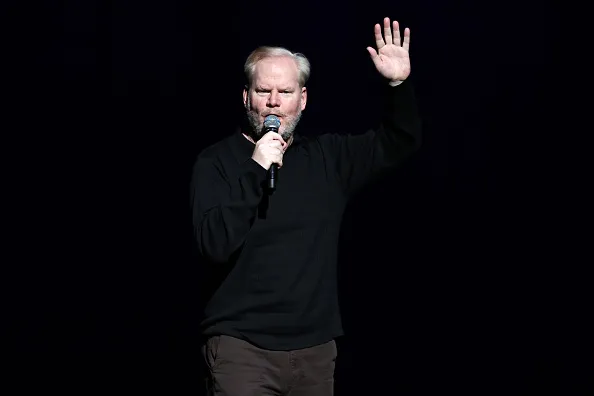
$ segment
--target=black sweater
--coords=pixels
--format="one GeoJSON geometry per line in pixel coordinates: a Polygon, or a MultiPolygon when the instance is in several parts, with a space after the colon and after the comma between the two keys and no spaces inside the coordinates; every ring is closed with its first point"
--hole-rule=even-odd
{"type": "Polygon", "coordinates": [[[212,273],[206,281],[212,289],[205,307],[202,329],[204,336],[226,334],[241,338],[264,348],[278,350],[296,349],[323,343],[342,334],[336,283],[337,252],[341,219],[349,197],[361,187],[384,172],[396,167],[419,147],[421,131],[412,86],[408,79],[398,86],[385,88],[385,97],[378,99],[378,106],[383,103],[385,112],[377,127],[359,135],[328,134],[307,138],[296,135],[293,143],[285,152],[276,191],[271,195],[262,188],[267,171],[250,158],[255,146],[238,132],[202,151],[194,165],[191,186],[193,221],[198,249],[212,273]]]}

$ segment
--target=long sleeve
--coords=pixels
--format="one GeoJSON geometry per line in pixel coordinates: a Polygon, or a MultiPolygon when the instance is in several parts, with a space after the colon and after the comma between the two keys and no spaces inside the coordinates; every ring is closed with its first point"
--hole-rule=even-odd
{"type": "Polygon", "coordinates": [[[251,158],[238,165],[236,160],[234,166],[223,167],[223,162],[212,158],[203,157],[197,160],[194,166],[191,183],[191,203],[192,207],[194,232],[200,254],[214,262],[225,262],[243,243],[248,232],[253,224],[263,192],[261,184],[265,179],[266,171],[251,158]]]}
{"type": "Polygon", "coordinates": [[[382,119],[378,127],[359,135],[348,135],[332,134],[321,136],[321,144],[326,153],[326,157],[333,161],[336,171],[347,194],[354,192],[370,181],[386,171],[397,167],[417,151],[421,143],[421,124],[417,109],[412,83],[406,80],[397,86],[385,86],[378,105],[383,106],[382,119]]]}

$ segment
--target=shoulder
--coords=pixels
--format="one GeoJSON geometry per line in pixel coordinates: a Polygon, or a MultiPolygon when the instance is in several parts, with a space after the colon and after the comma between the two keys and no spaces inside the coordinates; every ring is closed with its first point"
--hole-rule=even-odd
{"type": "Polygon", "coordinates": [[[234,136],[228,136],[206,146],[200,150],[196,157],[196,161],[207,161],[212,160],[228,153],[230,148],[230,141],[234,136]]]}
{"type": "Polygon", "coordinates": [[[335,132],[324,132],[318,134],[312,135],[302,136],[304,135],[299,136],[298,144],[304,147],[313,148],[317,147],[322,148],[335,143],[340,140],[345,138],[345,135],[335,132]]]}
{"type": "Polygon", "coordinates": [[[348,140],[351,139],[353,135],[350,133],[326,132],[312,138],[311,144],[315,145],[321,151],[326,153],[330,153],[335,151],[348,140]]]}
{"type": "Polygon", "coordinates": [[[194,168],[201,166],[218,162],[224,157],[229,155],[231,151],[230,146],[230,142],[233,136],[228,136],[220,140],[210,144],[201,149],[196,156],[194,162],[194,168]]]}
{"type": "Polygon", "coordinates": [[[198,180],[212,182],[213,178],[221,177],[219,176],[224,173],[224,164],[229,163],[229,160],[232,156],[231,139],[233,139],[233,135],[224,138],[218,141],[205,146],[196,156],[192,166],[191,172],[192,176],[191,178],[194,183],[198,180]]]}

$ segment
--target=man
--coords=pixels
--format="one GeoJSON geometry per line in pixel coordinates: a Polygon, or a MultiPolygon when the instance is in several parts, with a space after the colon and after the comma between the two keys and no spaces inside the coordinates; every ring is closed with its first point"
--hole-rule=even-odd
{"type": "Polygon", "coordinates": [[[341,217],[349,197],[373,178],[397,166],[418,149],[420,142],[420,125],[408,76],[410,72],[409,48],[410,30],[406,28],[401,41],[398,22],[384,18],[384,36],[379,24],[374,25],[377,49],[367,48],[376,69],[385,79],[384,95],[377,103],[387,109],[380,128],[358,135],[327,134],[308,139],[296,133],[296,128],[307,103],[306,84],[311,66],[303,54],[295,54],[281,48],[260,47],[248,57],[245,66],[247,81],[243,96],[249,127],[203,150],[194,166],[192,180],[192,198],[193,220],[198,249],[213,275],[208,278],[212,291],[205,308],[202,330],[205,341],[202,350],[208,370],[208,394],[236,396],[261,395],[321,396],[332,395],[337,348],[334,339],[342,334],[336,283],[336,259],[341,217]],[[279,177],[275,191],[266,189],[267,174],[273,162],[279,165],[279,177]],[[278,132],[264,132],[264,119],[270,115],[276,115],[282,123],[278,132]]]}

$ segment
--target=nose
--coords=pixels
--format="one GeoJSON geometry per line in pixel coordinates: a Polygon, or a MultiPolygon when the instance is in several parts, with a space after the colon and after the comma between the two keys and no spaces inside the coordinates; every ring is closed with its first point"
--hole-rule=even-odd
{"type": "Polygon", "coordinates": [[[278,92],[274,91],[272,91],[269,96],[267,104],[268,107],[276,107],[280,106],[280,96],[278,92]]]}

